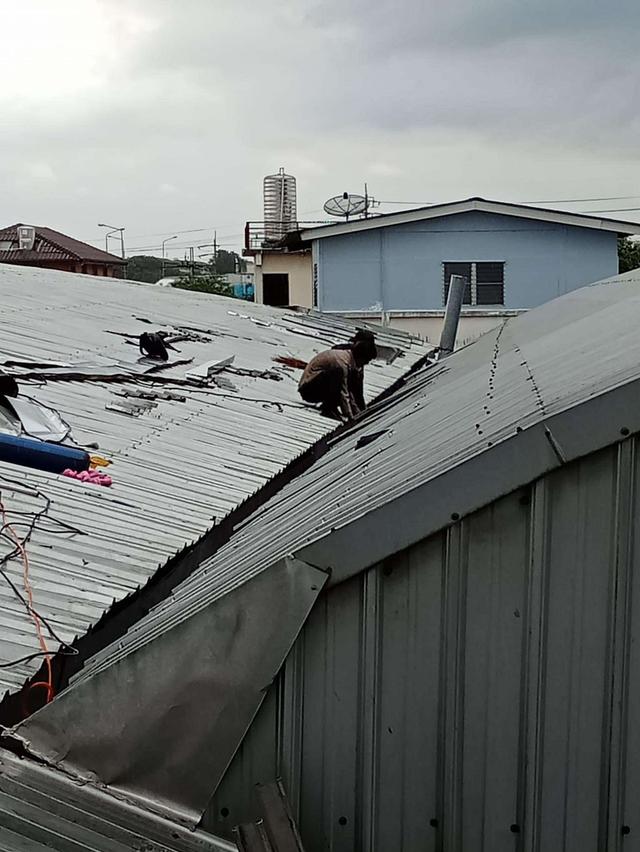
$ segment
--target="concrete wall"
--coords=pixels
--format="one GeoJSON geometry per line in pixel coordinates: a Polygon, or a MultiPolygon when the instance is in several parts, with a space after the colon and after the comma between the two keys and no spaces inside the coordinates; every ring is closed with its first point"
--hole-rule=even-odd
{"type": "Polygon", "coordinates": [[[640,848],[636,820],[640,806],[640,616],[639,481],[639,442],[630,439],[565,467],[453,524],[447,529],[322,594],[204,816],[204,827],[228,837],[232,826],[257,816],[251,790],[255,783],[283,777],[308,852],[556,852],[618,852],[640,848]]]}
{"type": "Polygon", "coordinates": [[[262,262],[255,265],[255,291],[257,303],[263,303],[263,297],[262,274],[267,273],[289,274],[289,304],[302,307],[313,307],[312,268],[311,252],[276,252],[261,253],[262,262]]]}
{"type": "Polygon", "coordinates": [[[617,241],[614,233],[478,212],[469,213],[318,240],[313,245],[318,264],[319,309],[332,311],[393,310],[415,311],[441,309],[443,305],[443,261],[505,261],[505,309],[534,307],[573,289],[618,273],[617,241]]]}
{"type": "MultiPolygon", "coordinates": [[[[381,313],[367,312],[351,312],[342,314],[355,322],[362,321],[388,326],[417,336],[434,345],[438,345],[444,319],[444,310],[439,311],[401,311],[381,313]]],[[[460,319],[455,345],[456,349],[469,344],[486,332],[502,324],[508,316],[517,315],[521,311],[483,311],[479,309],[465,311],[460,319]]]]}

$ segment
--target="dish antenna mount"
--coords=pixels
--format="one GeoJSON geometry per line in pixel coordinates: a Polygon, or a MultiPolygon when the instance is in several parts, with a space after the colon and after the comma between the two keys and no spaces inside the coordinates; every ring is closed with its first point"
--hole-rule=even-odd
{"type": "Polygon", "coordinates": [[[341,195],[330,198],[324,205],[324,211],[331,216],[342,217],[348,221],[351,216],[368,216],[370,208],[377,204],[368,194],[366,184],[365,186],[365,195],[353,194],[345,192],[341,195]]]}
{"type": "Polygon", "coordinates": [[[350,216],[365,214],[366,208],[366,200],[364,196],[344,192],[343,194],[330,198],[324,205],[324,211],[329,215],[346,218],[348,220],[350,216]]]}

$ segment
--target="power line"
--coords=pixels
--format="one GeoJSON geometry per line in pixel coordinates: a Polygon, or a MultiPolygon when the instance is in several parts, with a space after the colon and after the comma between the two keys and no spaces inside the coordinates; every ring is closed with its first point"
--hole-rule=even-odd
{"type": "Polygon", "coordinates": [[[523,203],[531,204],[554,203],[579,203],[600,201],[623,200],[628,200],[638,198],[640,198],[640,195],[630,195],[628,196],[602,197],[574,199],[560,199],[550,200],[532,201],[520,202],[523,203]]]}
{"type": "MultiPolygon", "coordinates": [[[[626,196],[596,197],[587,198],[555,199],[532,200],[509,202],[506,203],[523,204],[548,204],[571,203],[587,203],[600,201],[623,200],[628,200],[640,198],[640,195],[630,195],[626,196]]],[[[439,202],[427,201],[398,201],[380,200],[381,204],[413,205],[416,206],[434,206],[439,202]]],[[[636,209],[634,208],[619,208],[622,209],[636,209]]],[[[602,211],[606,213],[611,211],[602,211]]]]}
{"type": "Polygon", "coordinates": [[[213,230],[212,226],[203,228],[180,230],[175,229],[163,232],[140,234],[136,235],[132,235],[128,238],[134,239],[158,236],[164,236],[171,233],[181,234],[196,233],[208,231],[212,231],[213,230]]]}
{"type": "Polygon", "coordinates": [[[427,201],[399,201],[379,200],[380,205],[381,204],[406,205],[419,206],[434,206],[437,202],[427,201]]]}
{"type": "Polygon", "coordinates": [[[213,232],[216,228],[220,229],[221,228],[232,227],[238,223],[231,223],[220,226],[210,226],[194,229],[172,229],[162,232],[127,235],[129,239],[137,239],[150,237],[165,236],[168,234],[184,234],[204,232],[213,232]]]}
{"type": "MultiPolygon", "coordinates": [[[[129,247],[127,254],[130,256],[134,252],[154,250],[159,250],[159,246],[156,244],[149,244],[151,245],[129,247]]],[[[172,246],[172,250],[194,248],[196,247],[194,243],[179,243],[172,246]]],[[[229,247],[233,248],[238,246],[238,242],[218,242],[218,248],[223,247],[229,247]]]]}
{"type": "MultiPolygon", "coordinates": [[[[223,234],[221,238],[223,241],[218,240],[218,246],[237,247],[239,241],[244,238],[244,231],[243,233],[227,234],[223,234]]],[[[156,242],[137,246],[129,246],[127,254],[131,254],[134,251],[150,250],[159,248],[159,244],[156,242]]],[[[196,242],[190,241],[188,242],[180,242],[173,245],[174,249],[196,247],[196,242]]],[[[91,242],[95,243],[98,241],[94,240],[91,242]]],[[[191,232],[181,232],[184,233],[193,233],[191,232]]]]}
{"type": "Polygon", "coordinates": [[[629,207],[627,208],[601,209],[601,208],[582,211],[584,213],[610,213],[625,212],[640,211],[640,207],[629,207]]]}

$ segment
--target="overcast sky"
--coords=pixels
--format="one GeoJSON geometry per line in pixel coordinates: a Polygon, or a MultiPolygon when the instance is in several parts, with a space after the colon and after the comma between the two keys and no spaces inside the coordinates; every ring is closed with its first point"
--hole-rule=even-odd
{"type": "MultiPolygon", "coordinates": [[[[188,244],[209,242],[215,227],[224,247],[240,249],[244,221],[262,218],[261,178],[283,166],[298,179],[299,218],[321,219],[323,200],[344,190],[361,193],[365,179],[373,196],[387,202],[436,202],[476,195],[513,201],[630,196],[640,188],[640,68],[638,0],[388,0],[4,0],[0,30],[0,226],[21,222],[47,225],[94,243],[102,239],[98,221],[124,227],[131,253],[158,253],[161,239],[181,231],[209,228],[172,241],[180,255],[188,244]]],[[[640,207],[639,198],[562,205],[575,210],[640,207]]],[[[637,211],[611,214],[638,221],[637,211]]]]}

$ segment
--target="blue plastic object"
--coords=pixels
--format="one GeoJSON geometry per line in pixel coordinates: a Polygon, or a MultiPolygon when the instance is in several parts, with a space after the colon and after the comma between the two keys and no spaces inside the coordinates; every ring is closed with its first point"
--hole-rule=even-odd
{"type": "Polygon", "coordinates": [[[78,472],[88,470],[90,466],[90,455],[84,451],[71,447],[54,444],[23,437],[0,434],[0,460],[10,463],[54,473],[60,473],[66,469],[71,469],[78,472]]]}

